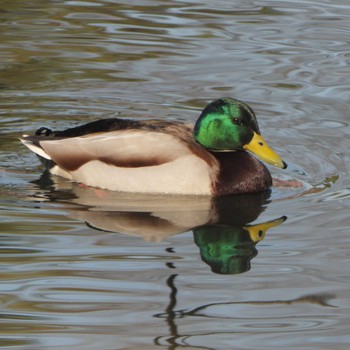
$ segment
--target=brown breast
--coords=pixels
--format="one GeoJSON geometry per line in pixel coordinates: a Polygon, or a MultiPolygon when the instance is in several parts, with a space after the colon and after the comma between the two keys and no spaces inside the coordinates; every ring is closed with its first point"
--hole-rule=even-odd
{"type": "Polygon", "coordinates": [[[214,184],[213,182],[213,193],[217,195],[248,193],[254,193],[267,190],[272,184],[272,179],[270,173],[263,163],[262,163],[255,157],[244,151],[238,151],[234,152],[214,152],[212,153],[219,162],[220,166],[220,172],[214,184]]]}

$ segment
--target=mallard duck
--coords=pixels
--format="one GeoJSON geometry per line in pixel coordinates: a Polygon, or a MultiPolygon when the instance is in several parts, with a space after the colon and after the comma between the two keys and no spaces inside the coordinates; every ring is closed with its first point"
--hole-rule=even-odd
{"type": "Polygon", "coordinates": [[[247,104],[232,98],[222,98],[209,103],[200,115],[194,126],[185,123],[160,120],[134,120],[115,118],[100,120],[61,131],[53,131],[47,128],[39,128],[34,136],[22,135],[21,142],[39,156],[49,161],[51,173],[86,185],[110,190],[132,192],[207,195],[220,195],[258,192],[267,190],[272,184],[272,178],[267,168],[255,157],[246,151],[251,152],[262,160],[280,168],[286,168],[286,164],[267,144],[260,132],[254,112],[247,104]]]}

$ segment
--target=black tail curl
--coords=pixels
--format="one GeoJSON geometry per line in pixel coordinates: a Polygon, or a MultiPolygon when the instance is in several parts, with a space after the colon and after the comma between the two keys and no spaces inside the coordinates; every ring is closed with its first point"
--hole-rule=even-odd
{"type": "Polygon", "coordinates": [[[39,128],[35,133],[35,136],[44,136],[48,137],[53,135],[53,131],[51,129],[44,127],[39,128]]]}

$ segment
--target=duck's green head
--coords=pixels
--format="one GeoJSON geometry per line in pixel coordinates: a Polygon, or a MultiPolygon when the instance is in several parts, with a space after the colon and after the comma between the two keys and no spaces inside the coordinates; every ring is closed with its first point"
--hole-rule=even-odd
{"type": "Polygon", "coordinates": [[[248,150],[266,162],[281,168],[286,168],[287,164],[271,149],[261,135],[254,112],[248,105],[238,100],[231,98],[222,98],[212,102],[204,109],[196,123],[194,129],[194,137],[196,141],[204,147],[212,151],[225,151],[248,150]]]}

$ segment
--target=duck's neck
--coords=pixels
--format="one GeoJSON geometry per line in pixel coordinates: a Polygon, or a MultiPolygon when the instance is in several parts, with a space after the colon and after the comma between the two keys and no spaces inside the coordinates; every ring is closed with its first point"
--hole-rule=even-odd
{"type": "Polygon", "coordinates": [[[219,161],[220,171],[217,179],[213,185],[214,194],[220,195],[240,193],[254,193],[268,190],[272,185],[272,179],[270,173],[263,163],[262,163],[255,157],[244,151],[238,151],[234,152],[212,152],[212,155],[219,161]]]}

